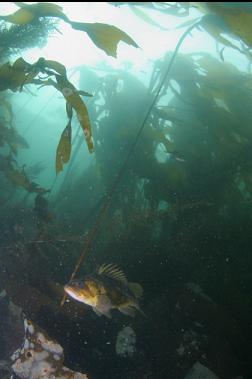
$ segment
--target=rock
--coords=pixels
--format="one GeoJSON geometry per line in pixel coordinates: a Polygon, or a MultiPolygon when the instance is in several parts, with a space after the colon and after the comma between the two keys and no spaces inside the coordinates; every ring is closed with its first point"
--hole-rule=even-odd
{"type": "Polygon", "coordinates": [[[11,372],[9,363],[7,361],[1,360],[0,361],[0,378],[3,379],[9,379],[10,377],[10,372],[11,372]]]}
{"type": "Polygon", "coordinates": [[[209,369],[200,363],[198,362],[196,362],[186,376],[185,379],[218,379],[218,377],[209,369]]]}
{"type": "Polygon", "coordinates": [[[122,329],[118,334],[116,342],[116,351],[117,355],[119,355],[123,357],[128,357],[126,356],[132,357],[134,353],[136,350],[135,346],[136,342],[136,335],[133,329],[132,328],[127,326],[122,329]]]}
{"type": "Polygon", "coordinates": [[[29,319],[24,319],[25,336],[20,348],[15,351],[11,357],[13,363],[11,367],[15,377],[22,379],[88,379],[88,375],[73,371],[63,366],[64,354],[62,346],[48,336],[43,329],[34,324],[29,319]]]}

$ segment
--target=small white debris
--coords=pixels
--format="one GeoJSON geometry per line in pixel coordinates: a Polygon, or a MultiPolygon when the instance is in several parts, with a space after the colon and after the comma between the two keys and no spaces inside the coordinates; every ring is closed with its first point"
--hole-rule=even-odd
{"type": "Polygon", "coordinates": [[[183,344],[181,343],[178,349],[176,349],[177,353],[181,356],[184,355],[185,351],[185,348],[183,344]]]}
{"type": "Polygon", "coordinates": [[[26,318],[24,321],[25,332],[28,330],[29,333],[32,334],[34,333],[34,328],[30,321],[29,322],[26,318]]]}
{"type": "Polygon", "coordinates": [[[54,353],[53,358],[57,361],[59,361],[61,358],[59,355],[55,354],[54,353]]]}
{"type": "MultiPolygon", "coordinates": [[[[28,339],[25,339],[24,345],[23,348],[25,349],[29,349],[29,343],[28,339]]],[[[22,351],[21,350],[21,352],[22,352],[22,351]]]]}
{"type": "Polygon", "coordinates": [[[0,299],[4,298],[4,296],[5,298],[7,294],[6,290],[2,290],[0,293],[0,299]]]}
{"type": "Polygon", "coordinates": [[[202,289],[198,284],[194,283],[187,283],[186,286],[186,288],[190,290],[193,293],[200,296],[201,297],[206,300],[207,300],[211,302],[213,302],[213,301],[209,296],[204,293],[202,289]]]}

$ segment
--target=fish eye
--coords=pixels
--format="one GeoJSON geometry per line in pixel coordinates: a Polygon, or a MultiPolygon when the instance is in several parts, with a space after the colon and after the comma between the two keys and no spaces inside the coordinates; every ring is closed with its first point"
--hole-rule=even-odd
{"type": "Polygon", "coordinates": [[[72,281],[69,283],[73,285],[83,286],[83,282],[81,280],[77,279],[72,281]]]}

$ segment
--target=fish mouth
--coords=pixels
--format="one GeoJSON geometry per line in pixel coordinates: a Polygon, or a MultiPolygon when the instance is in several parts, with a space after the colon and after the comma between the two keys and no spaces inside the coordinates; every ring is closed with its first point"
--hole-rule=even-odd
{"type": "Polygon", "coordinates": [[[81,288],[75,288],[77,287],[70,285],[72,284],[66,284],[64,287],[65,292],[72,297],[78,300],[81,299],[88,298],[92,296],[92,294],[87,286],[85,286],[81,288]]]}
{"type": "Polygon", "coordinates": [[[86,304],[86,305],[95,306],[96,302],[96,298],[93,296],[88,287],[82,288],[75,288],[68,284],[69,285],[65,285],[64,288],[65,292],[73,299],[79,302],[86,304]]]}
{"type": "Polygon", "coordinates": [[[78,301],[82,301],[83,297],[84,296],[81,296],[77,290],[69,285],[65,285],[64,288],[65,292],[72,298],[78,301]]]}
{"type": "Polygon", "coordinates": [[[67,294],[71,294],[69,293],[72,292],[72,288],[70,286],[66,285],[64,286],[64,290],[67,294]]]}
{"type": "Polygon", "coordinates": [[[71,292],[72,287],[68,285],[65,285],[64,287],[64,291],[68,293],[70,290],[71,292]]]}

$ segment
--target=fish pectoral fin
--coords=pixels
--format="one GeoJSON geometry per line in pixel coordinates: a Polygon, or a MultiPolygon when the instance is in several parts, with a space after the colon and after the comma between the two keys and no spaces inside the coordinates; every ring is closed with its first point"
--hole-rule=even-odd
{"type": "Polygon", "coordinates": [[[101,295],[97,296],[97,306],[100,307],[107,309],[110,309],[112,305],[110,300],[108,296],[105,294],[99,294],[101,295]]]}
{"type": "Polygon", "coordinates": [[[100,317],[101,315],[102,317],[102,313],[97,310],[97,309],[93,307],[93,310],[96,315],[100,317]]]}
{"type": "Polygon", "coordinates": [[[96,309],[98,308],[93,308],[93,310],[97,316],[101,317],[103,315],[111,319],[112,317],[111,313],[108,309],[108,311],[104,311],[103,309],[103,311],[96,309]]]}
{"type": "Polygon", "coordinates": [[[144,311],[140,308],[139,304],[137,302],[133,305],[134,307],[134,308],[138,310],[144,317],[148,317],[147,316],[144,311]]]}
{"type": "Polygon", "coordinates": [[[119,307],[118,310],[122,313],[128,316],[134,317],[135,315],[135,311],[131,306],[127,306],[125,307],[119,307]]]}
{"type": "Polygon", "coordinates": [[[100,308],[96,309],[98,308],[93,308],[95,313],[99,316],[103,315],[109,318],[110,320],[112,317],[110,310],[111,309],[106,309],[108,310],[100,308]]]}
{"type": "Polygon", "coordinates": [[[138,311],[145,317],[147,318],[147,316],[145,312],[139,307],[137,307],[138,311]]]}
{"type": "Polygon", "coordinates": [[[103,295],[98,296],[97,301],[97,306],[95,307],[96,311],[97,311],[101,314],[107,316],[105,317],[111,318],[111,315],[110,310],[112,307],[111,301],[110,300],[106,295],[102,294],[103,295]]]}
{"type": "Polygon", "coordinates": [[[112,312],[108,311],[103,313],[107,318],[111,319],[112,317],[111,313],[112,312]]]}

